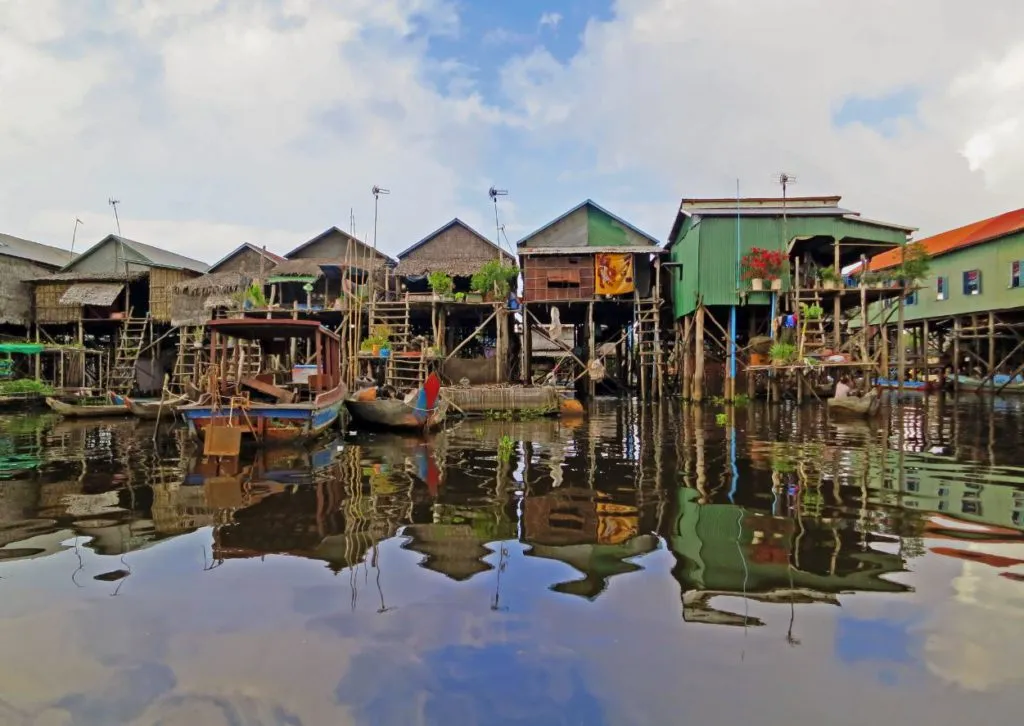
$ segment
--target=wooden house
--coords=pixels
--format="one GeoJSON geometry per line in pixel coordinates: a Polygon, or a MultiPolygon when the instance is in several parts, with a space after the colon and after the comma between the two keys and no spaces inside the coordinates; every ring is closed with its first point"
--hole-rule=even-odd
{"type": "Polygon", "coordinates": [[[217,310],[231,309],[237,306],[237,295],[250,287],[255,280],[266,280],[277,266],[287,260],[283,257],[249,243],[243,243],[211,266],[207,273],[198,277],[190,278],[176,284],[172,290],[171,321],[175,326],[201,325],[214,316],[217,310]]]}
{"type": "Polygon", "coordinates": [[[660,252],[658,240],[589,200],[582,203],[524,238],[517,243],[523,278],[523,296],[528,302],[587,301],[637,296],[644,298],[651,296],[654,266],[651,256],[660,252]]]}
{"type": "Polygon", "coordinates": [[[146,318],[157,323],[170,323],[172,288],[179,282],[205,273],[209,267],[205,263],[149,245],[115,235],[109,235],[54,274],[34,278],[35,322],[41,325],[74,323],[82,321],[117,320],[132,318],[146,318]]]}
{"type": "Polygon", "coordinates": [[[587,367],[588,392],[594,394],[596,383],[603,380],[607,371],[615,389],[629,388],[636,384],[642,396],[660,386],[661,350],[660,323],[660,259],[663,251],[656,239],[588,199],[517,243],[523,282],[524,343],[522,368],[534,382],[534,357],[541,359],[541,378],[561,374],[566,382],[580,380],[585,374],[573,366],[587,367]]]}
{"type": "Polygon", "coordinates": [[[442,271],[453,277],[456,292],[468,292],[470,288],[470,279],[485,263],[498,259],[509,265],[517,264],[514,256],[503,250],[460,219],[455,218],[397,255],[398,263],[394,271],[402,289],[412,293],[429,293],[427,277],[431,272],[442,271]]]}
{"type": "Polygon", "coordinates": [[[0,329],[6,328],[12,333],[25,333],[32,323],[33,296],[32,289],[26,280],[52,273],[68,264],[74,257],[70,251],[0,233],[0,329]]]}
{"type": "Polygon", "coordinates": [[[371,289],[376,294],[389,288],[389,273],[395,262],[390,257],[337,227],[332,227],[284,255],[286,259],[275,268],[274,273],[268,280],[271,286],[270,299],[272,305],[311,311],[340,309],[346,299],[364,293],[368,296],[371,289]]]}

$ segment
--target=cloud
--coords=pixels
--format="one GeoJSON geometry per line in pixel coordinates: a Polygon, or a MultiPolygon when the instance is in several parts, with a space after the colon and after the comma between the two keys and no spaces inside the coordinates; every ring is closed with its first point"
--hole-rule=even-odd
{"type": "Polygon", "coordinates": [[[452,215],[463,192],[462,168],[474,168],[491,126],[501,118],[469,85],[440,82],[459,72],[428,57],[429,39],[453,33],[458,21],[446,0],[352,0],[343,6],[298,0],[270,3],[198,0],[169,4],[152,0],[115,0],[106,12],[83,13],[75,0],[4,3],[0,10],[0,96],[11,113],[0,114],[0,162],[8,171],[0,181],[0,213],[12,233],[58,243],[70,238],[71,220],[77,215],[87,221],[86,238],[93,242],[113,228],[103,223],[108,195],[118,196],[124,234],[211,260],[245,239],[291,247],[333,224],[348,228],[349,208],[355,209],[357,231],[365,236],[372,226],[372,184],[380,183],[395,192],[381,207],[381,247],[397,251],[452,215]]]}
{"type": "Polygon", "coordinates": [[[563,63],[541,48],[507,63],[502,85],[517,114],[535,135],[585,147],[592,153],[591,188],[631,181],[635,198],[622,200],[627,207],[656,200],[666,209],[656,218],[634,220],[663,234],[670,225],[673,205],[682,194],[715,196],[734,192],[737,176],[747,193],[773,193],[772,177],[783,169],[799,177],[801,193],[842,193],[845,201],[867,215],[937,230],[1021,205],[1017,191],[1024,182],[1024,145],[1015,129],[1024,112],[1024,46],[1016,29],[1024,20],[1024,6],[1012,0],[994,0],[984,17],[956,0],[899,3],[836,1],[826,17],[810,12],[808,0],[777,0],[739,5],[729,0],[616,0],[611,19],[589,21],[579,53],[563,63]],[[864,123],[834,124],[834,115],[850,98],[883,98],[913,88],[913,113],[878,127],[864,123]]]}
{"type": "Polygon", "coordinates": [[[541,15],[539,22],[539,27],[549,27],[553,29],[557,29],[563,18],[562,14],[555,12],[546,12],[541,15]]]}

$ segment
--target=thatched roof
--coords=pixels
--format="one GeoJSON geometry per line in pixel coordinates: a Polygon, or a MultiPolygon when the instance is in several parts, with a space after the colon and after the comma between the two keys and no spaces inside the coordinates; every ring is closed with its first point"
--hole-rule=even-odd
{"type": "MultiPolygon", "coordinates": [[[[279,264],[268,272],[268,277],[320,277],[324,275],[324,268],[341,268],[346,266],[344,260],[316,258],[297,258],[279,264]]],[[[386,262],[380,259],[376,260],[365,259],[349,266],[355,269],[365,270],[370,269],[380,269],[386,266],[386,262]]]]}
{"type": "Polygon", "coordinates": [[[253,278],[243,273],[231,271],[207,274],[178,283],[173,288],[173,292],[177,294],[195,295],[200,296],[217,295],[235,292],[248,288],[253,283],[253,278]]]}
{"type": "MultiPolygon", "coordinates": [[[[485,262],[495,259],[497,255],[490,255],[486,257],[478,255],[461,257],[454,251],[452,255],[443,260],[421,259],[409,259],[401,261],[395,269],[395,274],[401,277],[421,277],[435,271],[443,271],[453,277],[469,277],[478,272],[485,262]]],[[[505,254],[501,259],[507,264],[515,264],[513,260],[509,255],[505,254]]]]}
{"type": "Polygon", "coordinates": [[[124,288],[124,283],[83,283],[70,286],[60,299],[60,305],[91,305],[107,307],[113,304],[124,288]]]}
{"type": "Polygon", "coordinates": [[[148,276],[148,271],[134,272],[128,274],[113,272],[60,272],[27,280],[29,282],[37,282],[42,283],[51,282],[131,282],[148,276]]]}

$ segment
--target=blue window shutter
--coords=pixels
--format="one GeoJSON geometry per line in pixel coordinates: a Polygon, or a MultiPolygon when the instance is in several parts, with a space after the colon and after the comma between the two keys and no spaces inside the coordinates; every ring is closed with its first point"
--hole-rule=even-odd
{"type": "Polygon", "coordinates": [[[963,283],[963,295],[970,295],[968,280],[968,275],[970,274],[966,271],[962,273],[963,283]]]}

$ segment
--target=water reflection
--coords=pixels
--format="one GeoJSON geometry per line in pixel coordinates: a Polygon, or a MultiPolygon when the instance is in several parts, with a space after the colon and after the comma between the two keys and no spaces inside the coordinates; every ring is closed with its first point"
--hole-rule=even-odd
{"type": "MultiPolygon", "coordinates": [[[[1011,664],[1024,639],[1024,454],[1005,442],[1021,440],[1022,410],[973,400],[952,404],[921,396],[874,424],[830,422],[822,410],[750,406],[719,420],[713,412],[609,401],[584,420],[465,423],[427,440],[387,435],[346,436],[310,448],[276,449],[225,460],[202,457],[182,436],[131,421],[71,425],[51,418],[0,420],[0,641],[16,650],[16,665],[0,666],[1,723],[158,723],[192,713],[204,723],[515,723],[677,723],[682,695],[667,676],[682,660],[715,667],[760,696],[755,716],[766,724],[813,718],[817,696],[803,706],[773,697],[774,669],[754,675],[740,664],[799,653],[818,690],[842,702],[845,684],[901,683],[903,701],[875,705],[877,718],[929,716],[931,723],[947,723],[970,699],[948,697],[942,683],[989,694],[989,710],[1012,704],[1022,675],[1011,664]],[[601,654],[616,648],[614,669],[601,654]],[[502,684],[516,683],[513,699],[502,684]]],[[[685,700],[703,722],[732,723],[751,716],[738,704],[713,703],[697,674],[685,700]]]]}

